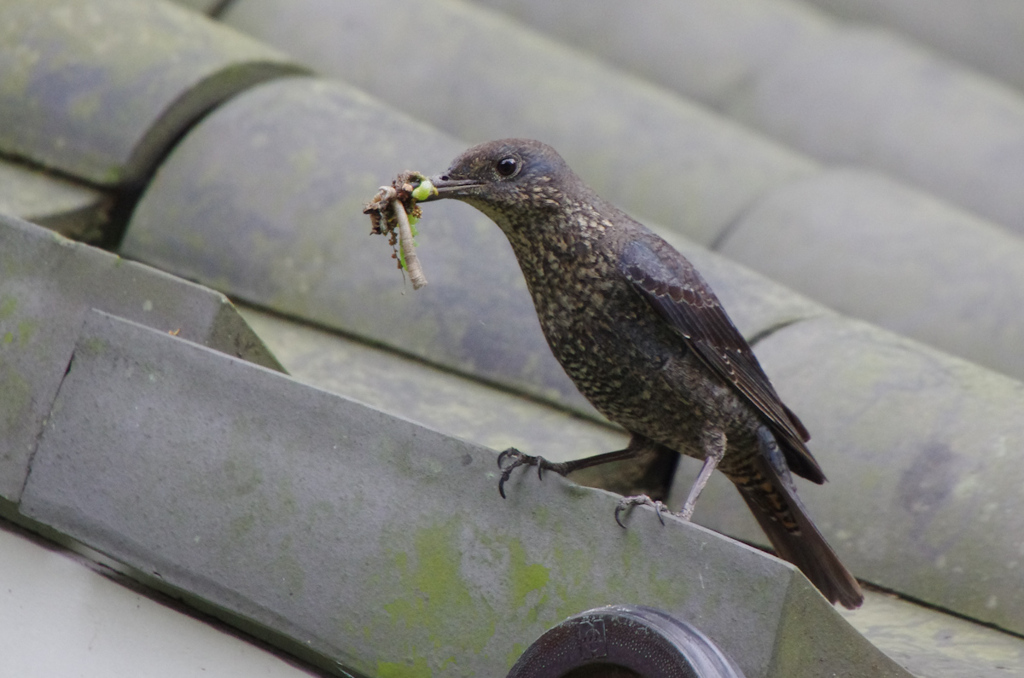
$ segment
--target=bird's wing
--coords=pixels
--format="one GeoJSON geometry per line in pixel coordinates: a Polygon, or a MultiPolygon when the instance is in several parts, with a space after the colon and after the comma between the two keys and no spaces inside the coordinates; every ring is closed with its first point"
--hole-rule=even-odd
{"type": "Polygon", "coordinates": [[[792,472],[820,484],[826,478],[804,443],[810,437],[802,423],[781,401],[746,341],[735,327],[711,289],[692,265],[665,242],[634,239],[625,246],[619,261],[620,271],[657,312],[683,339],[688,347],[711,369],[754,405],[785,444],[786,457],[792,472]]]}

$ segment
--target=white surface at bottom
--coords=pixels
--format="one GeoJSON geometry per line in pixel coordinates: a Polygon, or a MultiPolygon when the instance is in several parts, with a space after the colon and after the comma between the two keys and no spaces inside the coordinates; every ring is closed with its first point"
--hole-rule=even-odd
{"type": "Polygon", "coordinates": [[[241,676],[263,678],[307,678],[311,675],[258,647],[116,584],[57,550],[51,550],[7,528],[7,524],[0,521],[0,676],[26,678],[136,678],[241,676]]]}

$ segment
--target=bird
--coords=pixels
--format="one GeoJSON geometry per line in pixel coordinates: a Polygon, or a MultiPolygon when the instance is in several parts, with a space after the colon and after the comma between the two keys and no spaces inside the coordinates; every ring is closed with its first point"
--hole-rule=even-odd
{"type": "MultiPolygon", "coordinates": [[[[587,467],[654,454],[676,453],[703,461],[703,466],[678,516],[689,521],[699,494],[716,468],[732,481],[780,557],[796,565],[830,602],[856,609],[864,601],[860,586],[816,527],[797,493],[792,473],[821,485],[827,478],[806,445],[810,435],[800,420],[781,400],[750,347],[726,313],[719,299],[693,265],[666,241],[600,196],[583,182],[552,147],[531,139],[501,139],[474,146],[455,158],[446,171],[429,179],[434,187],[426,200],[454,199],[474,207],[495,222],[510,243],[526,281],[543,333],[555,357],[579,390],[604,417],[624,428],[631,437],[624,449],[557,463],[510,448],[499,455],[499,493],[515,468],[532,466],[564,475],[587,467]]],[[[625,498],[616,511],[645,502],[665,511],[663,504],[642,496],[625,498]]]]}

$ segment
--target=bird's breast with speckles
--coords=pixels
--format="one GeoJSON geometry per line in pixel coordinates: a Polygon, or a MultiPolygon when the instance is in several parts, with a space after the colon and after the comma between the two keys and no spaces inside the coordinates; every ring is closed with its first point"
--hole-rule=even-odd
{"type": "Polygon", "coordinates": [[[703,457],[700,436],[706,419],[720,420],[726,429],[749,429],[750,409],[726,383],[712,380],[680,336],[659,318],[650,305],[618,271],[614,249],[603,248],[599,236],[586,239],[549,236],[543,243],[511,240],[530,290],[543,331],[556,358],[581,392],[602,414],[632,432],[646,436],[686,455],[703,457]]]}

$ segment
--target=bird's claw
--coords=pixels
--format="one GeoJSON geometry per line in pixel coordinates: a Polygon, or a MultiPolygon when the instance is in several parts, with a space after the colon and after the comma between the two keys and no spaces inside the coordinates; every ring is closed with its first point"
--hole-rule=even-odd
{"type": "Polygon", "coordinates": [[[499,453],[497,460],[497,464],[502,473],[499,482],[499,495],[505,499],[504,485],[509,479],[513,471],[520,466],[529,465],[536,466],[539,479],[543,480],[543,469],[554,469],[554,465],[542,457],[524,454],[513,446],[499,453]],[[503,465],[507,461],[511,461],[507,465],[503,465]]]}
{"type": "Polygon", "coordinates": [[[658,518],[662,525],[665,525],[662,512],[672,513],[663,502],[654,500],[645,495],[629,496],[621,499],[616,507],[614,515],[616,523],[621,527],[625,528],[620,519],[620,515],[623,511],[639,505],[644,505],[652,507],[655,511],[658,518]]]}

